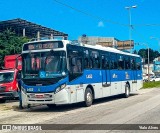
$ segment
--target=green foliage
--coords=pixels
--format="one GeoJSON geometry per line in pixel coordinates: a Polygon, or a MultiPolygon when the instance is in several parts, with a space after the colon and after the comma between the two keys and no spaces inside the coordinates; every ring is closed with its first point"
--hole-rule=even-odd
{"type": "Polygon", "coordinates": [[[160,81],[155,81],[157,82],[151,81],[153,82],[144,82],[143,85],[143,89],[149,88],[160,87],[160,81]]]}
{"type": "MultiPolygon", "coordinates": [[[[150,63],[152,63],[154,59],[160,56],[160,53],[157,51],[155,51],[151,49],[149,49],[149,59],[150,63]]],[[[138,51],[138,55],[139,55],[143,58],[145,59],[145,63],[148,63],[148,49],[141,49],[138,51]]]]}
{"type": "Polygon", "coordinates": [[[20,37],[15,34],[15,32],[14,32],[9,29],[5,30],[5,31],[0,33],[0,67],[4,66],[4,61],[3,63],[4,57],[5,55],[20,54],[22,49],[22,45],[26,42],[28,42],[28,39],[25,37],[20,37]]]}
{"type": "Polygon", "coordinates": [[[135,50],[132,52],[135,54],[137,54],[137,51],[135,50]]]}

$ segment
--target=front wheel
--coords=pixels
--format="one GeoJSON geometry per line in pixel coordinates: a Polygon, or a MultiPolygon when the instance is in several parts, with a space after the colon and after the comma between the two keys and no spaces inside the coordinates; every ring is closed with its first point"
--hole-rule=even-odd
{"type": "Polygon", "coordinates": [[[87,88],[85,92],[85,98],[84,96],[85,100],[85,106],[88,107],[92,105],[93,101],[93,97],[92,90],[89,88],[87,88]]]}
{"type": "Polygon", "coordinates": [[[128,84],[125,85],[125,90],[124,97],[127,98],[130,96],[130,88],[128,84]]]}

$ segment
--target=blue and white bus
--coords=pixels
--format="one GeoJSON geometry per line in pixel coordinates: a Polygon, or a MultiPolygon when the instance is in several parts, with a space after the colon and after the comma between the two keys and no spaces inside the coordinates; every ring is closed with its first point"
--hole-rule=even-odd
{"type": "Polygon", "coordinates": [[[142,76],[141,57],[138,55],[127,53],[113,48],[100,46],[101,45],[74,44],[68,40],[49,40],[38,40],[30,42],[24,44],[22,50],[22,90],[21,88],[22,100],[23,106],[35,104],[45,104],[49,107],[54,107],[55,105],[66,104],[70,104],[74,103],[83,102],[85,106],[91,106],[94,99],[96,99],[115,95],[122,94],[126,97],[130,96],[130,92],[138,91],[141,88],[143,83],[142,76]]]}

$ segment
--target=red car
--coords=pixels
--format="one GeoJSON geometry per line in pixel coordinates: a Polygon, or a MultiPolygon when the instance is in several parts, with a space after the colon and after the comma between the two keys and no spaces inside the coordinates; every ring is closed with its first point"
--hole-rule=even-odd
{"type": "Polygon", "coordinates": [[[17,82],[18,70],[14,69],[9,69],[11,70],[0,70],[0,101],[1,103],[6,101],[8,99],[14,99],[18,98],[18,93],[17,82]]]}
{"type": "MultiPolygon", "coordinates": [[[[17,81],[19,71],[16,68],[15,70],[16,62],[16,58],[20,55],[7,55],[6,57],[5,55],[4,62],[4,69],[2,70],[0,70],[0,101],[1,103],[4,102],[8,99],[14,99],[18,98],[18,94],[17,81]]],[[[20,71],[21,68],[21,57],[19,57],[18,60],[18,67],[20,71]]]]}

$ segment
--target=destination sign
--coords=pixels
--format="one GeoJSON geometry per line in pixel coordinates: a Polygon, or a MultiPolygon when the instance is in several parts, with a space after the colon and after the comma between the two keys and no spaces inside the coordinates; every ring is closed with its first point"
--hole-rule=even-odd
{"type": "Polygon", "coordinates": [[[23,48],[23,51],[32,50],[37,50],[46,49],[50,49],[63,48],[63,43],[61,41],[57,41],[55,42],[45,42],[31,43],[25,44],[23,48]]]}

